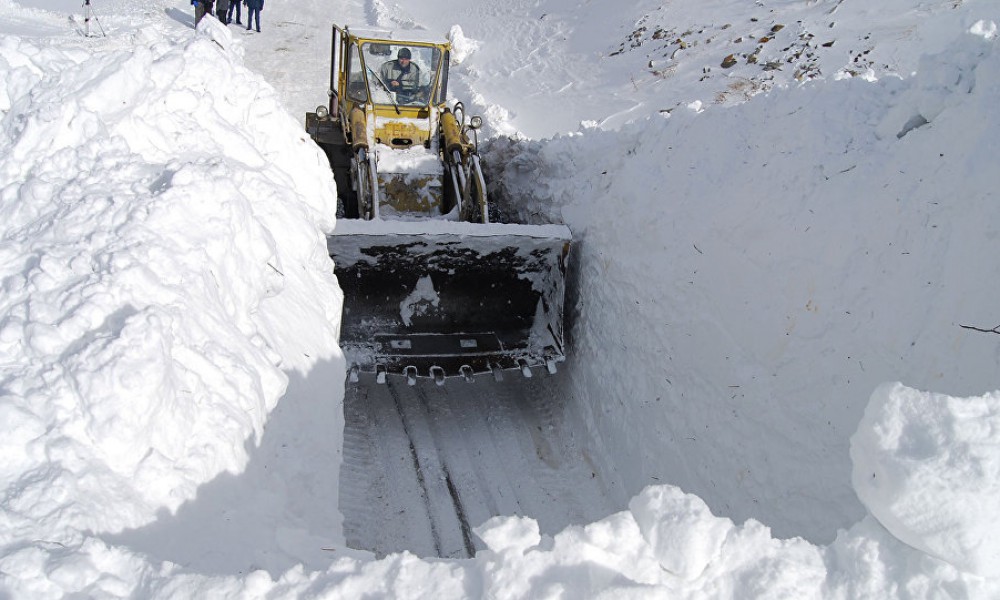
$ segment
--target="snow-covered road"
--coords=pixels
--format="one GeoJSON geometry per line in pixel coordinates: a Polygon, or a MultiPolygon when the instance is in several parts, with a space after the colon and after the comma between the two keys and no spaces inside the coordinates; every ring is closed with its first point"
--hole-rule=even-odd
{"type": "Polygon", "coordinates": [[[344,461],[341,472],[340,492],[346,540],[352,548],[374,551],[378,555],[407,550],[420,556],[468,557],[484,547],[470,529],[497,515],[525,515],[537,519],[542,533],[553,534],[571,524],[589,523],[619,509],[590,460],[585,440],[576,439],[563,419],[566,378],[562,373],[550,377],[537,370],[530,380],[510,371],[500,383],[484,375],[471,384],[456,379],[441,387],[423,378],[410,387],[402,376],[389,376],[386,385],[376,384],[373,376],[362,376],[358,384],[348,384],[345,396],[344,461]]]}

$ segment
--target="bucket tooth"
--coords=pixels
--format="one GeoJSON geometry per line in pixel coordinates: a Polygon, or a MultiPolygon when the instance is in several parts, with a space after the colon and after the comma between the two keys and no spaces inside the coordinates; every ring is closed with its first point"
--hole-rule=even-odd
{"type": "Polygon", "coordinates": [[[520,368],[522,375],[526,378],[532,378],[532,373],[529,366],[527,362],[524,358],[519,358],[517,361],[518,367],[520,368]]]}
{"type": "Polygon", "coordinates": [[[352,383],[357,383],[359,380],[359,365],[352,365],[349,370],[349,381],[352,383]]]}
{"type": "Polygon", "coordinates": [[[470,365],[462,365],[460,368],[460,372],[464,379],[469,383],[474,383],[474,373],[470,365]]]}
{"type": "Polygon", "coordinates": [[[379,384],[386,384],[387,371],[385,365],[381,364],[376,364],[376,382],[379,384]]]}
{"type": "Polygon", "coordinates": [[[556,361],[551,356],[546,356],[545,361],[546,369],[550,375],[556,375],[557,371],[556,361]]]}
{"type": "Polygon", "coordinates": [[[416,385],[417,379],[417,367],[413,366],[406,367],[404,372],[407,380],[407,384],[411,386],[416,385]]]}
{"type": "Polygon", "coordinates": [[[444,369],[438,366],[432,366],[430,369],[430,374],[433,379],[438,386],[443,386],[445,383],[445,374],[444,369]]]}
{"type": "Polygon", "coordinates": [[[503,371],[500,366],[492,363],[489,367],[496,382],[503,382],[503,371]]]}

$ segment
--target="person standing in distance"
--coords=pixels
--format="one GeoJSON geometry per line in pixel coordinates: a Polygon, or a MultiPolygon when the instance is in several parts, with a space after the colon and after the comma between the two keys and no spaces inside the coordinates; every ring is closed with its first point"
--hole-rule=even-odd
{"type": "Polygon", "coordinates": [[[236,18],[236,24],[241,25],[241,0],[231,0],[228,11],[227,16],[227,24],[232,23],[232,17],[235,8],[236,18]]]}
{"type": "Polygon", "coordinates": [[[248,9],[247,24],[247,30],[250,30],[255,17],[256,19],[256,30],[259,34],[260,30],[260,13],[262,12],[264,4],[264,0],[243,0],[248,9]]]}
{"type": "Polygon", "coordinates": [[[206,13],[211,14],[212,12],[213,0],[191,0],[195,8],[195,28],[206,13]]]}

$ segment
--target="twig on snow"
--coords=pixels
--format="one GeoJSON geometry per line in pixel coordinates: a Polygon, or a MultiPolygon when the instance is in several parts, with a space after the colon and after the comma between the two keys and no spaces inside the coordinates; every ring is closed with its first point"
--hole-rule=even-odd
{"type": "Polygon", "coordinates": [[[991,329],[987,329],[973,326],[960,324],[960,328],[968,329],[980,332],[987,333],[993,333],[1000,334],[1000,325],[997,326],[991,329]]]}

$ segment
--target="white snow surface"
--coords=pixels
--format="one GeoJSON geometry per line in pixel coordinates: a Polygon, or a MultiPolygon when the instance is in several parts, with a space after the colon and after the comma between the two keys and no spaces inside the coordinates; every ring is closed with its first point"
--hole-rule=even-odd
{"type": "Polygon", "coordinates": [[[896,383],[880,386],[874,393],[857,432],[852,439],[851,453],[854,464],[853,483],[859,496],[875,517],[900,540],[969,571],[986,576],[995,575],[1000,564],[1000,540],[996,526],[996,498],[1000,496],[1000,466],[995,435],[1000,425],[1000,392],[973,398],[958,398],[918,392],[896,383]]]}
{"type": "Polygon", "coordinates": [[[1000,335],[995,297],[1000,279],[999,5],[994,0],[757,0],[603,3],[586,0],[415,0],[407,3],[268,0],[260,34],[206,19],[194,30],[192,6],[184,0],[96,0],[88,38],[79,0],[0,0],[0,449],[0,598],[362,597],[487,598],[1000,598],[1000,335]],[[342,299],[326,253],[325,233],[334,228],[335,192],[326,159],[301,128],[303,112],[326,100],[330,18],[353,24],[455,38],[462,60],[452,70],[450,94],[487,121],[483,154],[505,201],[527,223],[563,221],[573,232],[567,373],[578,425],[589,437],[595,468],[620,491],[621,512],[547,536],[528,517],[498,516],[474,529],[488,548],[469,560],[419,559],[405,552],[380,559],[345,548],[337,507],[345,363],[336,343],[342,299]]]}

